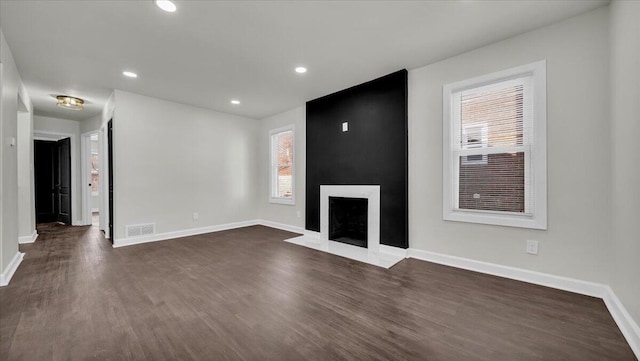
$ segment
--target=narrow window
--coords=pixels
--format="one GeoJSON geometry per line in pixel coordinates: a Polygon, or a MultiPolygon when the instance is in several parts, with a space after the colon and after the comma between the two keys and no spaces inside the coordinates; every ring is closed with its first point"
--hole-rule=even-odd
{"type": "Polygon", "coordinates": [[[294,168],[294,130],[292,125],[287,127],[270,131],[271,166],[270,197],[270,201],[274,203],[291,204],[295,204],[294,196],[295,188],[294,181],[295,177],[294,168]]]}
{"type": "Polygon", "coordinates": [[[90,162],[91,164],[91,186],[92,196],[99,196],[99,155],[98,151],[99,147],[98,137],[97,133],[90,136],[91,156],[90,162]]]}
{"type": "Polygon", "coordinates": [[[443,87],[444,119],[444,172],[443,215],[445,220],[449,220],[541,229],[546,229],[546,101],[545,62],[540,62],[447,85],[443,87]]]}

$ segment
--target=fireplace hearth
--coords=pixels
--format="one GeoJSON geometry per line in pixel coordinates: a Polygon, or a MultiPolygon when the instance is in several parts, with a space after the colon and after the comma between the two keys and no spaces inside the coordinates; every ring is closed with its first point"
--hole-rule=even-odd
{"type": "Polygon", "coordinates": [[[321,185],[320,194],[320,228],[321,232],[305,231],[302,236],[292,238],[285,241],[374,265],[381,267],[388,268],[405,258],[406,252],[392,247],[380,245],[380,185],[321,185]],[[335,208],[336,201],[340,203],[347,203],[338,206],[342,209],[332,216],[331,208],[335,208]],[[343,230],[337,235],[330,231],[331,226],[343,230]],[[353,239],[360,240],[360,244],[354,245],[353,239]],[[344,242],[345,238],[350,238],[349,242],[344,242]],[[346,226],[344,219],[348,220],[346,226]],[[365,217],[360,213],[366,213],[365,217]]]}

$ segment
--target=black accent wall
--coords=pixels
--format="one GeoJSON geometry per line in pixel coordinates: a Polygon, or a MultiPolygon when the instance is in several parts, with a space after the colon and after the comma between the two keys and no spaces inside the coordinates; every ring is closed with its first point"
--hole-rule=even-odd
{"type": "Polygon", "coordinates": [[[407,127],[407,70],[402,70],[383,77],[307,102],[306,107],[306,210],[305,229],[320,232],[320,185],[380,185],[381,209],[380,240],[382,244],[404,248],[408,248],[408,150],[407,127]],[[342,122],[348,122],[349,129],[346,133],[342,131],[342,122]]]}

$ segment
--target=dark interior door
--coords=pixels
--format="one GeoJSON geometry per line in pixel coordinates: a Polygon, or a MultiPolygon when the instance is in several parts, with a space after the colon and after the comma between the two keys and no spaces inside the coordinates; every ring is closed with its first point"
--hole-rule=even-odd
{"type": "Polygon", "coordinates": [[[67,224],[71,224],[71,165],[70,138],[66,138],[57,142],[53,141],[34,140],[34,168],[36,223],[42,223],[53,222],[58,221],[67,224]]]}
{"type": "Polygon", "coordinates": [[[57,221],[67,224],[71,224],[71,164],[70,137],[57,141],[58,148],[58,152],[57,156],[58,160],[57,165],[57,200],[58,206],[57,221]]]}
{"type": "Polygon", "coordinates": [[[109,209],[108,211],[109,217],[108,226],[109,230],[109,234],[112,244],[114,237],[113,229],[114,219],[114,210],[113,203],[114,205],[113,184],[113,174],[114,176],[113,165],[113,120],[109,120],[107,127],[107,134],[108,156],[108,204],[109,209]]]}
{"type": "Polygon", "coordinates": [[[35,195],[36,223],[42,223],[53,222],[57,220],[56,191],[55,186],[56,182],[57,156],[57,142],[53,141],[34,140],[34,167],[35,195]]]}

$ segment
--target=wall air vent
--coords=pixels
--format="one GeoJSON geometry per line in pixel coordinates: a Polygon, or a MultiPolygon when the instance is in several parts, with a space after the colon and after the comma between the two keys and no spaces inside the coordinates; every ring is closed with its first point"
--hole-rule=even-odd
{"type": "Polygon", "coordinates": [[[150,224],[128,225],[126,227],[126,237],[136,237],[153,234],[155,233],[155,224],[153,223],[148,223],[150,224]]]}

